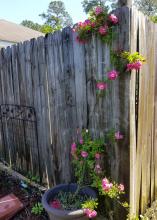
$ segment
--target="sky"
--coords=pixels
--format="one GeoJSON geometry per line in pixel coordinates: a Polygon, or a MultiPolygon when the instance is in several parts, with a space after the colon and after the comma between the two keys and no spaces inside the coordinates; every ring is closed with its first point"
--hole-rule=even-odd
{"type": "MultiPolygon", "coordinates": [[[[38,15],[46,11],[51,0],[0,0],[0,19],[4,19],[19,24],[21,23],[21,21],[26,19],[29,20],[42,24],[43,20],[38,15]]],[[[72,18],[74,23],[78,22],[79,21],[83,21],[86,17],[85,13],[83,11],[82,6],[81,4],[82,0],[62,0],[65,4],[66,10],[68,11],[72,18]]]]}

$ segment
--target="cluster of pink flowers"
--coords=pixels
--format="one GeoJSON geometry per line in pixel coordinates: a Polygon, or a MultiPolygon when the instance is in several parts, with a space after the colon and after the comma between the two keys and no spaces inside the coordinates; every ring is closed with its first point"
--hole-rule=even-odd
{"type": "Polygon", "coordinates": [[[113,23],[113,24],[117,24],[118,23],[118,19],[116,15],[112,14],[110,15],[109,16],[109,21],[113,23]]]}
{"type": "Polygon", "coordinates": [[[138,69],[139,71],[142,66],[142,62],[140,61],[135,61],[137,62],[127,64],[127,71],[136,70],[137,71],[138,69]]]}
{"type": "Polygon", "coordinates": [[[97,212],[94,210],[88,209],[84,209],[84,213],[85,213],[87,217],[91,219],[91,218],[95,218],[97,216],[97,212]]]}
{"type": "Polygon", "coordinates": [[[113,187],[113,184],[109,182],[110,181],[106,178],[105,177],[102,181],[102,186],[103,190],[107,192],[108,191],[113,187]]]}
{"type": "Polygon", "coordinates": [[[118,131],[118,132],[115,133],[115,139],[118,140],[122,140],[124,138],[122,134],[118,131]]]}
{"type": "Polygon", "coordinates": [[[57,209],[61,209],[61,205],[60,201],[56,199],[56,200],[51,201],[50,204],[51,207],[57,209]]]}
{"type": "Polygon", "coordinates": [[[102,35],[106,35],[108,32],[108,25],[105,24],[104,26],[100,26],[99,29],[99,33],[102,35]]]}
{"type": "MultiPolygon", "coordinates": [[[[102,187],[105,192],[107,192],[112,189],[113,185],[110,181],[109,183],[109,180],[106,178],[105,177],[102,181],[102,187]]],[[[121,192],[124,192],[124,185],[123,184],[119,184],[118,186],[118,190],[121,192]]]]}
{"type": "Polygon", "coordinates": [[[117,71],[115,70],[111,70],[113,71],[108,72],[108,79],[111,80],[115,80],[118,76],[119,75],[117,71]]]}
{"type": "Polygon", "coordinates": [[[94,11],[96,15],[97,16],[103,13],[103,8],[99,6],[98,5],[95,9],[95,11],[94,11]]]}

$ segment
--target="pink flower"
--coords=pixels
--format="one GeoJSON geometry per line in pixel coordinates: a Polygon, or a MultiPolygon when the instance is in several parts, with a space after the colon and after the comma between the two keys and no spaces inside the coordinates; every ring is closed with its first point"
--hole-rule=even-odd
{"type": "Polygon", "coordinates": [[[109,17],[109,19],[113,24],[117,24],[118,23],[118,19],[117,16],[116,16],[113,14],[112,13],[109,17]]]}
{"type": "Polygon", "coordinates": [[[88,19],[83,22],[87,25],[91,25],[91,21],[88,19]]]}
{"type": "Polygon", "coordinates": [[[98,163],[95,167],[95,172],[98,174],[102,173],[102,169],[98,163]]]}
{"type": "Polygon", "coordinates": [[[102,35],[106,35],[108,31],[108,26],[106,25],[102,26],[99,28],[99,33],[102,35]]]}
{"type": "Polygon", "coordinates": [[[59,209],[61,208],[61,205],[59,200],[54,200],[50,202],[50,205],[52,208],[59,209]]]}
{"type": "Polygon", "coordinates": [[[109,182],[107,178],[104,178],[102,181],[102,188],[105,189],[103,190],[107,192],[108,191],[112,188],[113,184],[109,182]]]}
{"type": "Polygon", "coordinates": [[[88,209],[84,209],[84,212],[88,218],[95,218],[97,216],[97,212],[94,210],[88,209]]]}
{"type": "Polygon", "coordinates": [[[88,153],[85,151],[81,151],[81,156],[84,158],[88,157],[88,153]]]}
{"type": "Polygon", "coordinates": [[[102,185],[108,184],[109,182],[110,181],[106,178],[105,177],[102,181],[102,185]]]}
{"type": "Polygon", "coordinates": [[[115,133],[115,138],[116,140],[120,140],[123,139],[123,136],[119,131],[115,133]]]}
{"type": "Polygon", "coordinates": [[[71,146],[71,154],[74,154],[76,151],[77,150],[76,145],[74,142],[71,146]]]}
{"type": "Polygon", "coordinates": [[[103,13],[103,8],[99,6],[97,6],[95,10],[95,13],[98,17],[99,14],[103,13]]]}
{"type": "Polygon", "coordinates": [[[127,71],[134,70],[140,70],[140,69],[142,66],[142,62],[141,61],[137,61],[137,62],[127,64],[127,71]]]}
{"type": "Polygon", "coordinates": [[[82,145],[84,143],[82,137],[79,141],[80,144],[82,145]]]}
{"type": "Polygon", "coordinates": [[[97,89],[101,90],[105,90],[107,88],[107,84],[104,82],[98,82],[96,85],[97,89]]]}
{"type": "Polygon", "coordinates": [[[122,193],[124,190],[125,189],[123,184],[120,184],[118,187],[118,188],[122,193]]]}
{"type": "Polygon", "coordinates": [[[113,80],[115,80],[118,76],[118,72],[115,70],[111,70],[113,71],[108,72],[108,79],[113,80]]]}
{"type": "Polygon", "coordinates": [[[95,27],[95,22],[91,22],[91,27],[95,28],[93,27],[95,27]]]}
{"type": "Polygon", "coordinates": [[[96,159],[100,159],[100,155],[101,157],[100,153],[96,153],[95,156],[96,159]]]}

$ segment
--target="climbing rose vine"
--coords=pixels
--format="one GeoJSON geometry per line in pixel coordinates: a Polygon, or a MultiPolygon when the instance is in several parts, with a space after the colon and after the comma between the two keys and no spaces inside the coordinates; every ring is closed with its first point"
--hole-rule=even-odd
{"type": "Polygon", "coordinates": [[[113,35],[114,30],[116,25],[118,25],[118,21],[119,23],[117,16],[114,14],[109,14],[106,8],[105,8],[98,6],[92,10],[88,19],[83,22],[80,22],[75,25],[74,31],[77,32],[78,36],[77,37],[77,41],[80,43],[84,43],[88,42],[91,38],[93,34],[94,34],[98,35],[103,42],[107,42],[108,43],[112,41],[113,35]]]}

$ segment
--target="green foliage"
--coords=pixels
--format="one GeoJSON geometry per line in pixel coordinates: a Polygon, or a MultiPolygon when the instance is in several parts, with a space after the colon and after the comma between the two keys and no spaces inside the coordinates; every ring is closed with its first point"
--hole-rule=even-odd
{"type": "Polygon", "coordinates": [[[92,210],[97,209],[98,205],[98,200],[96,199],[90,199],[86,200],[83,204],[82,202],[82,208],[85,209],[91,209],[92,210]]]}
{"type": "Polygon", "coordinates": [[[151,21],[155,23],[157,23],[157,16],[154,16],[150,17],[151,21]]]}
{"type": "Polygon", "coordinates": [[[31,182],[40,183],[40,177],[38,175],[34,175],[30,172],[28,172],[27,177],[31,182]]]}
{"type": "Polygon", "coordinates": [[[143,12],[144,14],[149,16],[153,16],[157,14],[157,1],[155,0],[135,0],[135,3],[139,10],[143,12]]]}
{"type": "MultiPolygon", "coordinates": [[[[100,154],[105,152],[105,146],[104,139],[96,139],[92,140],[90,133],[83,130],[82,133],[83,144],[79,144],[78,142],[76,154],[73,156],[73,158],[72,162],[74,166],[75,175],[77,179],[79,184],[83,185],[87,183],[87,182],[91,184],[94,180],[95,177],[94,172],[96,159],[95,161],[95,154],[99,152],[100,154]],[[81,155],[82,150],[83,151],[88,152],[88,158],[83,158],[81,155]],[[77,159],[75,156],[75,155],[77,155],[77,159]]],[[[104,174],[103,172],[102,174],[104,174]]],[[[97,174],[96,175],[97,177],[97,174]]]]}
{"type": "Polygon", "coordinates": [[[41,32],[46,34],[51,33],[52,33],[57,30],[58,30],[56,26],[56,29],[53,29],[50,25],[44,24],[43,26],[42,24],[41,31],[41,32]]]}
{"type": "Polygon", "coordinates": [[[45,20],[45,24],[49,25],[51,26],[53,30],[60,29],[67,26],[71,26],[73,24],[72,19],[68,13],[65,8],[64,2],[60,1],[51,1],[49,4],[48,8],[46,13],[43,13],[39,15],[45,20]]]}
{"type": "Polygon", "coordinates": [[[31,212],[35,215],[41,215],[44,210],[44,209],[41,203],[40,204],[39,202],[35,204],[32,208],[31,212]]]}
{"type": "Polygon", "coordinates": [[[146,61],[144,57],[140,54],[138,53],[140,52],[136,52],[131,54],[130,52],[125,51],[121,53],[121,57],[124,59],[126,59],[129,63],[133,63],[137,61],[140,61],[144,63],[146,61]]]}
{"type": "Polygon", "coordinates": [[[60,202],[62,209],[67,210],[73,210],[80,209],[84,203],[86,201],[90,199],[85,195],[77,193],[69,192],[61,191],[55,196],[54,200],[56,200],[60,202]]]}

